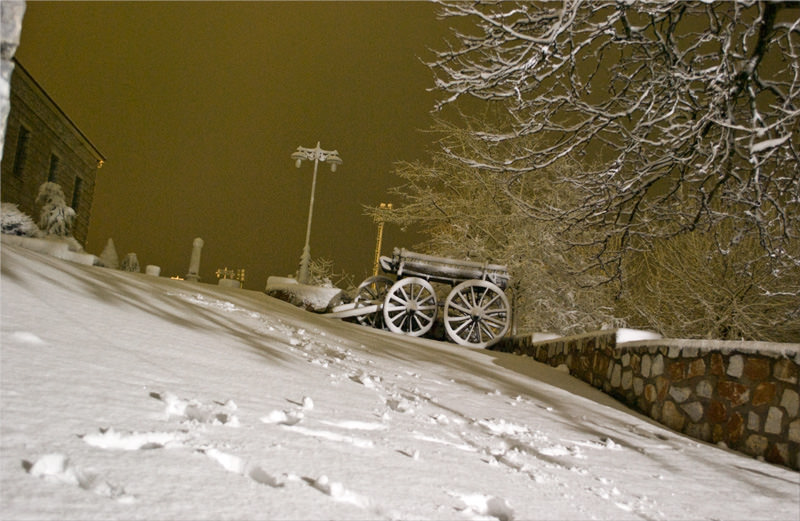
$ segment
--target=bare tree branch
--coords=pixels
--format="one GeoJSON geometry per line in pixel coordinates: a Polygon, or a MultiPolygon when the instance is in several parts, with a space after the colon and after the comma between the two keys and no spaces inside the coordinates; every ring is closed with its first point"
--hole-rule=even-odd
{"type": "Polygon", "coordinates": [[[561,2],[441,2],[441,16],[459,24],[447,49],[437,52],[429,64],[443,98],[437,107],[453,106],[465,111],[482,102],[505,115],[473,133],[488,145],[482,152],[444,150],[468,168],[479,168],[507,179],[508,195],[513,196],[513,181],[570,158],[584,166],[567,181],[582,197],[574,207],[533,208],[520,200],[522,209],[593,232],[583,244],[596,246],[598,264],[619,272],[624,254],[654,239],[729,222],[742,233],[731,236],[733,242],[748,234],[756,237],[765,254],[793,269],[800,267],[800,259],[789,253],[800,238],[800,7],[797,2],[759,2],[747,0],[714,3],[671,1],[568,0],[561,2]],[[502,146],[508,142],[532,136],[527,148],[502,146]]]}

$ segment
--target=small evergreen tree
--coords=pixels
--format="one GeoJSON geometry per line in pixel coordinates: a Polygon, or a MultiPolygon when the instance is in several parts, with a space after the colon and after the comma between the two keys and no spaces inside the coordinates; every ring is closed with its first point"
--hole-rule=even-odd
{"type": "Polygon", "coordinates": [[[48,234],[64,237],[70,236],[76,215],[75,211],[66,204],[64,193],[58,183],[46,182],[40,186],[36,202],[41,208],[40,212],[39,227],[48,234]]]}
{"type": "Polygon", "coordinates": [[[117,252],[112,238],[109,238],[104,249],[100,255],[100,259],[105,267],[113,269],[119,269],[120,266],[118,254],[117,252]]]}

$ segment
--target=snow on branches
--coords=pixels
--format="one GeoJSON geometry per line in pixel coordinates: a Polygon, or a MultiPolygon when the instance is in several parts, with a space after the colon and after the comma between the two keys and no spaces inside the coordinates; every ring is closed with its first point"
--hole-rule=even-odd
{"type": "Polygon", "coordinates": [[[479,100],[505,116],[474,132],[490,146],[482,156],[453,154],[467,166],[484,168],[511,182],[567,158],[581,163],[581,170],[567,180],[582,197],[574,207],[553,209],[553,216],[570,226],[592,230],[598,260],[618,273],[624,253],[641,248],[655,237],[667,237],[697,228],[711,229],[725,221],[741,232],[731,237],[734,243],[746,236],[756,236],[766,255],[796,269],[800,264],[799,236],[800,210],[800,8],[796,3],[742,1],[709,3],[660,0],[635,2],[574,0],[561,2],[441,2],[441,15],[455,23],[452,41],[429,62],[442,98],[437,108],[452,106],[464,112],[479,100]],[[523,153],[508,155],[504,142],[535,136],[523,153]]]}

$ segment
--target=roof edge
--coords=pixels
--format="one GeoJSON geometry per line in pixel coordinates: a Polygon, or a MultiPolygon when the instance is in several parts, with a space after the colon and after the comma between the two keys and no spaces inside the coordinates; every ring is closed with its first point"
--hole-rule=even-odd
{"type": "Polygon", "coordinates": [[[42,86],[18,60],[14,57],[12,58],[15,68],[12,72],[12,76],[20,70],[24,75],[35,87],[43,95],[46,100],[69,124],[90,149],[98,162],[98,168],[102,167],[106,158],[68,115],[61,108],[42,86]]]}

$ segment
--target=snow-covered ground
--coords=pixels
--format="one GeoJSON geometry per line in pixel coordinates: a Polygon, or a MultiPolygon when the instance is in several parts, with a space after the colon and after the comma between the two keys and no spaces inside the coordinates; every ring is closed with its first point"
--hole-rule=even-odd
{"type": "Polygon", "coordinates": [[[523,357],[390,334],[311,314],[256,292],[172,280],[75,264],[9,245],[2,246],[1,453],[0,511],[3,519],[503,519],[748,519],[800,519],[800,474],[679,435],[629,410],[600,392],[566,374],[523,357]]]}

